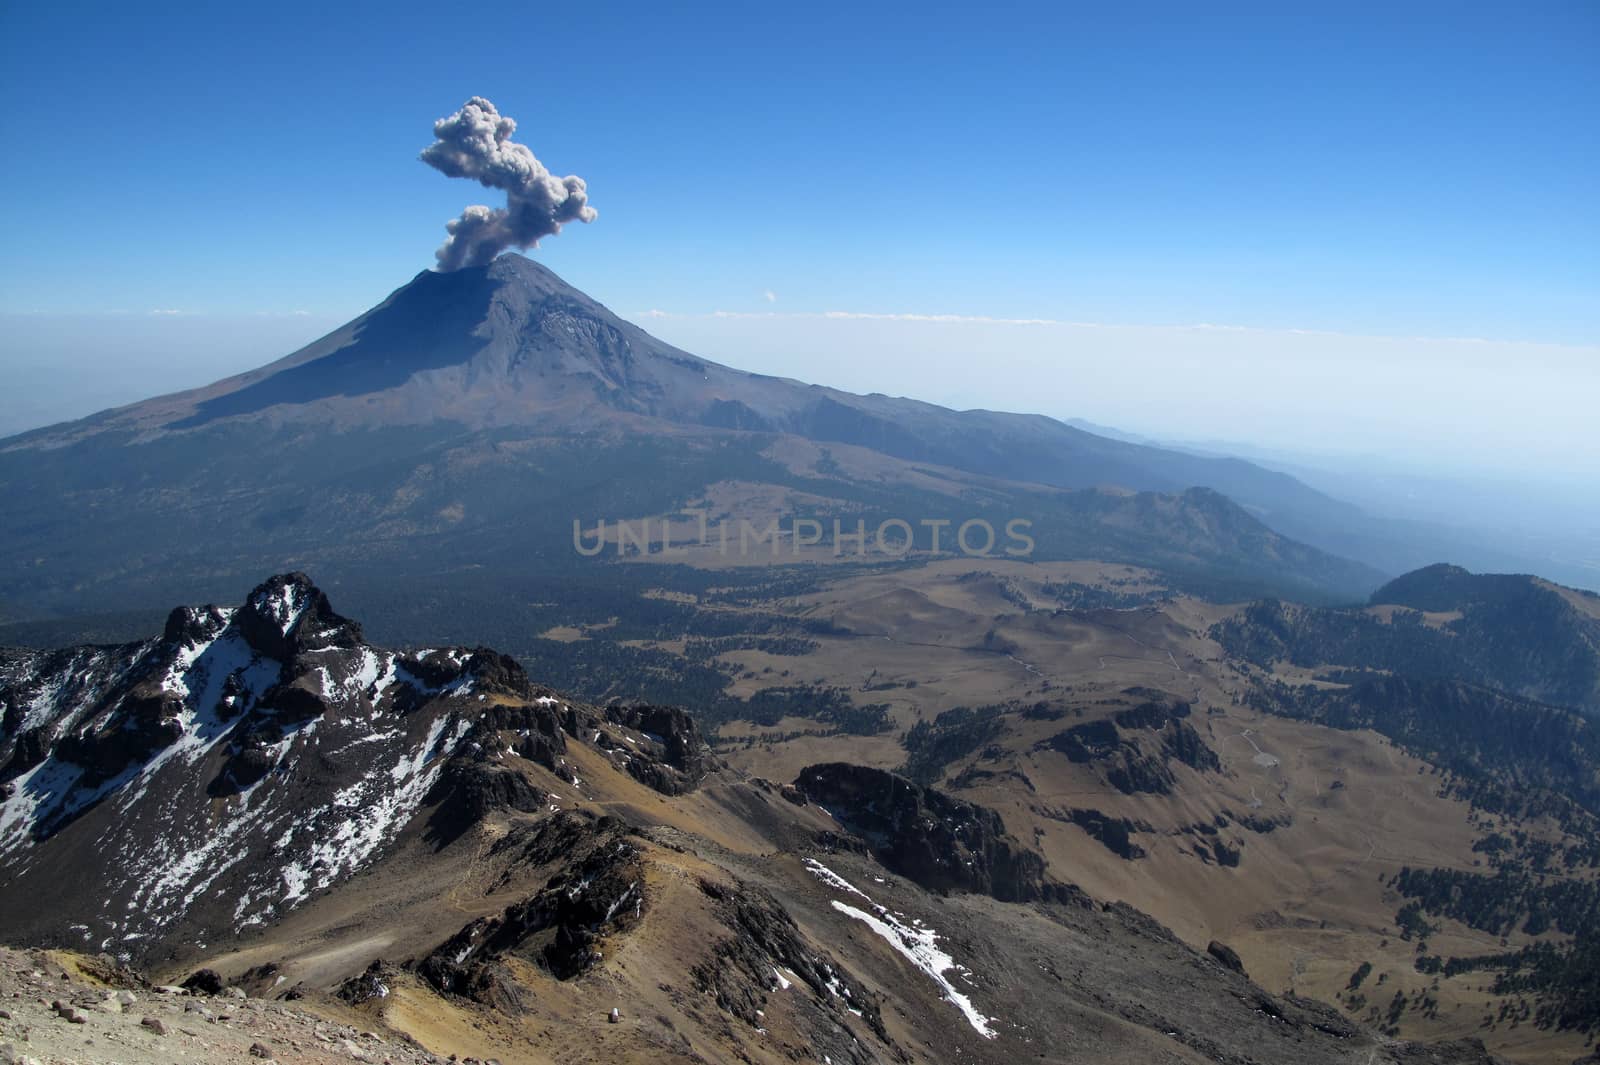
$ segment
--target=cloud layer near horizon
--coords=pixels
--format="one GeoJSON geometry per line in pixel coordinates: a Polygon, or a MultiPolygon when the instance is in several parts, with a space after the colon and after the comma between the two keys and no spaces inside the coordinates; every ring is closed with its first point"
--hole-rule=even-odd
{"type": "Polygon", "coordinates": [[[1383,455],[1398,469],[1476,470],[1536,478],[1600,478],[1600,434],[1592,415],[1592,397],[1600,394],[1600,347],[1469,338],[1385,336],[1217,324],[1141,325],[937,313],[846,311],[719,311],[685,314],[652,309],[629,316],[672,344],[731,365],[859,392],[885,392],[963,408],[979,407],[1079,418],[1160,439],[1249,443],[1307,454],[1383,455]]]}

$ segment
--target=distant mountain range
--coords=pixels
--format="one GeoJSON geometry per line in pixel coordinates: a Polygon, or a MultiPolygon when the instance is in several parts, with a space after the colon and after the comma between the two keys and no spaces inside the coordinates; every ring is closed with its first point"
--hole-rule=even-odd
{"type": "Polygon", "coordinates": [[[1600,591],[1600,510],[1584,494],[1584,485],[1540,469],[1477,476],[1411,472],[1403,456],[1380,454],[1343,456],[1272,448],[1237,441],[1153,439],[1071,417],[1067,424],[1112,439],[1214,458],[1235,457],[1290,476],[1328,496],[1353,504],[1358,512],[1347,514],[1338,535],[1345,538],[1343,552],[1395,573],[1415,569],[1444,558],[1482,572],[1533,573],[1572,586],[1600,591]]]}
{"type": "Polygon", "coordinates": [[[1257,603],[1219,627],[1218,636],[1228,653],[1261,665],[1282,661],[1305,667],[1331,667],[1468,683],[1600,716],[1600,597],[1524,575],[1474,574],[1457,566],[1438,564],[1401,576],[1374,593],[1367,608],[1319,609],[1272,601],[1257,603]]]}

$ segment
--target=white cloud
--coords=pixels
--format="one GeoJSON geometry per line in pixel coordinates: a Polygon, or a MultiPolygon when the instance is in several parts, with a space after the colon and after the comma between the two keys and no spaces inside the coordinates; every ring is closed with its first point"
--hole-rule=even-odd
{"type": "Polygon", "coordinates": [[[771,288],[764,291],[764,297],[768,303],[776,303],[778,299],[777,295],[771,288]]]}

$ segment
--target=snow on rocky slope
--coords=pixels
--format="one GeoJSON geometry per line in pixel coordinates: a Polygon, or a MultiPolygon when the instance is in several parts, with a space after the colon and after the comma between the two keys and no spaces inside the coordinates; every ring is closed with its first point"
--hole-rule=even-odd
{"type": "MultiPolygon", "coordinates": [[[[146,943],[176,934],[230,935],[267,922],[366,867],[388,848],[425,802],[483,787],[485,769],[467,766],[530,757],[559,772],[567,734],[593,733],[588,714],[534,688],[514,661],[489,650],[386,651],[367,645],[357,624],[333,612],[325,595],[300,573],[262,583],[239,608],[178,608],[159,638],[127,646],[0,652],[0,924],[45,934],[53,915],[72,915],[63,944],[137,958],[146,943]],[[52,891],[57,904],[42,912],[32,888],[52,891]],[[488,740],[508,727],[516,744],[488,740]]],[[[673,779],[676,769],[651,763],[648,739],[629,743],[635,773],[673,779]]]]}

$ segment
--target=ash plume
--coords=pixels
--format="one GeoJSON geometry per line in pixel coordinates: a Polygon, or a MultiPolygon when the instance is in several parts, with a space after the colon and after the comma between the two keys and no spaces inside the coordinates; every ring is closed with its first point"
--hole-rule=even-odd
{"type": "Polygon", "coordinates": [[[459,111],[434,123],[435,142],[421,152],[419,159],[450,177],[471,178],[507,194],[504,208],[471,205],[446,225],[449,235],[436,252],[439,268],[444,271],[486,264],[507,248],[526,249],[561,230],[563,224],[574,221],[592,222],[598,214],[589,206],[585,181],[576,175],[558,179],[550,173],[526,146],[511,139],[518,125],[483,97],[472,97],[459,111]]]}

